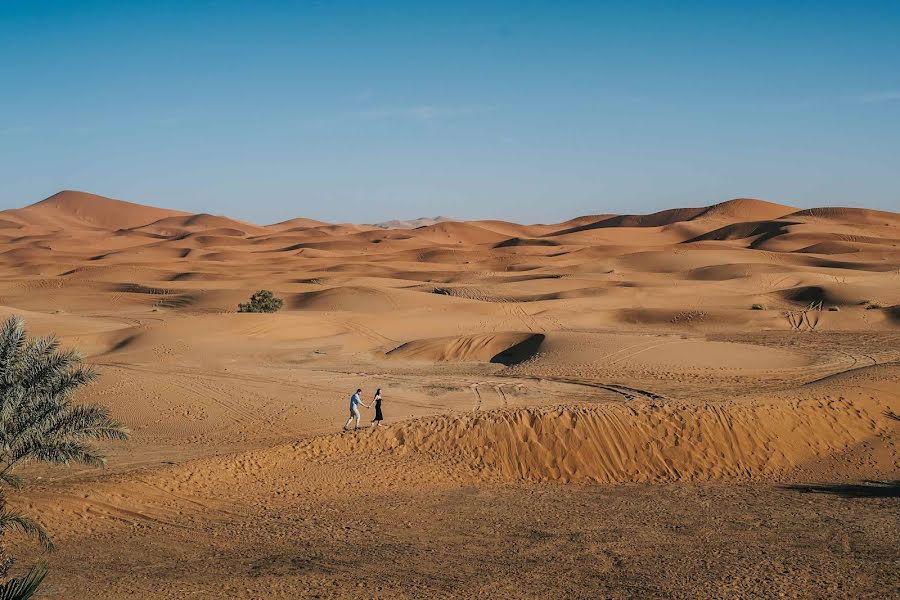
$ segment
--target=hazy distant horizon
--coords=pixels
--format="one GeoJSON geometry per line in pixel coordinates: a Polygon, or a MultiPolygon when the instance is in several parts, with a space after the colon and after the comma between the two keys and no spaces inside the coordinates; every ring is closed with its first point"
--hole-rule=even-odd
{"type": "Polygon", "coordinates": [[[557,222],[589,213],[649,213],[671,207],[704,206],[737,197],[751,197],[799,207],[848,206],[897,211],[900,206],[900,4],[894,2],[789,4],[762,2],[747,8],[704,3],[567,6],[537,2],[460,3],[431,6],[402,2],[372,8],[341,2],[318,6],[271,3],[190,3],[177,8],[146,2],[32,0],[0,3],[0,209],[28,205],[63,189],[75,189],[129,201],[269,223],[300,216],[335,222],[369,223],[441,215],[464,220],[494,218],[523,222],[557,222]]]}

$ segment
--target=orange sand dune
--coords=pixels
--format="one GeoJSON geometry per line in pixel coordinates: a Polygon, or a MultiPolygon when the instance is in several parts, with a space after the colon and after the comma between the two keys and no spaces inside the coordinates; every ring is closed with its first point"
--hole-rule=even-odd
{"type": "Polygon", "coordinates": [[[671,209],[647,215],[622,215],[609,217],[595,222],[556,232],[554,235],[559,235],[592,229],[612,227],[661,227],[685,221],[692,221],[700,219],[755,220],[778,218],[793,212],[794,208],[754,199],[735,199],[708,207],[671,209]]]}
{"type": "MultiPolygon", "coordinates": [[[[749,198],[641,215],[588,215],[556,224],[524,225],[502,220],[397,222],[398,227],[325,223],[300,217],[264,227],[226,217],[153,208],[78,192],[61,192],[35,205],[0,213],[0,317],[21,314],[33,334],[58,333],[65,347],[77,347],[102,375],[77,400],[103,403],[134,432],[126,444],[103,444],[110,457],[107,471],[28,467],[25,490],[8,495],[11,503],[44,521],[57,542],[46,590],[64,598],[381,597],[861,597],[894,588],[896,481],[900,480],[900,214],[859,209],[799,209],[749,198]],[[264,288],[285,301],[276,314],[237,314],[237,306],[264,288]],[[351,391],[363,388],[362,431],[343,432],[351,391]],[[371,426],[373,393],[382,389],[384,426],[371,426]]],[[[40,560],[37,549],[25,549],[20,564],[40,560]]]]}
{"type": "Polygon", "coordinates": [[[411,341],[404,344],[389,352],[388,356],[410,360],[418,360],[430,362],[458,361],[456,362],[472,361],[489,362],[509,365],[521,362],[535,355],[544,338],[543,334],[523,333],[514,333],[513,332],[411,341]]]}
{"type": "Polygon", "coordinates": [[[216,230],[230,232],[230,235],[248,235],[252,233],[260,233],[265,230],[260,227],[225,217],[203,214],[182,216],[172,216],[163,218],[133,229],[138,232],[152,233],[169,237],[181,236],[194,232],[216,230]]]}
{"type": "Polygon", "coordinates": [[[108,198],[83,192],[65,190],[25,208],[1,212],[15,220],[34,226],[54,229],[76,226],[87,226],[113,230],[133,228],[164,218],[183,216],[189,214],[179,211],[145,206],[108,198]]]}
{"type": "Polygon", "coordinates": [[[327,225],[327,223],[312,219],[299,217],[268,225],[267,228],[278,231],[284,231],[305,229],[327,225]]]}
{"type": "MultiPolygon", "coordinates": [[[[845,461],[847,470],[857,469],[860,456],[842,456],[848,448],[863,444],[869,446],[864,459],[879,465],[879,469],[891,473],[900,455],[880,437],[897,428],[877,404],[826,399],[774,405],[607,405],[596,407],[550,407],[454,417],[438,417],[412,422],[357,440],[327,437],[299,445],[300,452],[315,460],[341,453],[380,453],[413,454],[490,477],[519,481],[597,482],[601,483],[780,479],[845,461]]],[[[900,410],[900,404],[893,402],[893,410],[900,410]]]]}
{"type": "Polygon", "coordinates": [[[792,213],[787,217],[809,217],[816,219],[835,221],[845,223],[855,223],[867,225],[883,225],[895,228],[900,222],[900,217],[897,213],[877,210],[856,208],[825,207],[807,209],[792,213]]]}

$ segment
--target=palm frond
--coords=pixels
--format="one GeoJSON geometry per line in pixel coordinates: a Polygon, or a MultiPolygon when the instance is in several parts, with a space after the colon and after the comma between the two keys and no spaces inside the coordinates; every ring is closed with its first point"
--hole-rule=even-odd
{"type": "Polygon", "coordinates": [[[38,440],[18,446],[15,452],[11,453],[10,462],[16,464],[31,461],[37,461],[55,464],[66,465],[74,463],[97,467],[105,466],[106,462],[105,458],[101,452],[87,443],[69,440],[38,440]]]}
{"type": "Polygon", "coordinates": [[[14,315],[9,317],[0,329],[0,380],[4,380],[15,371],[17,360],[20,353],[26,342],[26,337],[24,323],[22,319],[14,315]]]}
{"type": "Polygon", "coordinates": [[[18,464],[35,461],[63,464],[75,462],[93,466],[103,466],[103,454],[89,443],[100,440],[124,440],[130,435],[126,427],[112,418],[107,408],[97,405],[76,405],[71,403],[75,392],[97,378],[97,371],[83,364],[83,357],[77,351],[61,350],[55,336],[28,339],[22,320],[15,316],[9,318],[0,328],[0,484],[13,485],[17,481],[9,471],[18,464]]]}
{"type": "Polygon", "coordinates": [[[23,577],[10,579],[0,585],[0,600],[28,600],[33,597],[46,575],[48,570],[46,565],[42,563],[35,566],[23,577]]]}
{"type": "Polygon", "coordinates": [[[21,380],[20,384],[25,390],[32,391],[40,390],[59,378],[64,376],[81,362],[81,356],[75,351],[58,351],[58,342],[53,338],[41,338],[30,342],[23,351],[21,380]]]}
{"type": "MultiPolygon", "coordinates": [[[[52,542],[40,524],[7,508],[3,492],[3,487],[18,487],[20,479],[12,472],[16,466],[33,460],[58,464],[79,463],[94,466],[105,465],[104,455],[92,443],[99,440],[125,440],[130,434],[125,426],[112,418],[108,409],[102,406],[73,404],[74,393],[97,378],[97,371],[83,364],[83,357],[74,350],[61,350],[58,340],[53,336],[28,339],[22,319],[13,315],[0,325],[0,539],[8,532],[16,531],[35,539],[46,549],[52,549],[52,542]]],[[[37,565],[25,576],[0,583],[0,600],[24,600],[33,596],[47,572],[45,565],[37,565]]],[[[0,565],[1,578],[12,563],[11,556],[0,565]]]]}
{"type": "Polygon", "coordinates": [[[8,472],[4,473],[0,472],[0,483],[3,483],[12,488],[17,488],[21,487],[22,483],[22,478],[14,474],[8,472]]]}
{"type": "Polygon", "coordinates": [[[123,425],[112,419],[107,408],[102,405],[83,405],[67,406],[53,416],[46,431],[47,436],[66,436],[76,439],[108,439],[123,440],[128,438],[128,429],[123,425]]]}
{"type": "Polygon", "coordinates": [[[49,381],[44,391],[50,395],[62,398],[67,398],[79,388],[92,382],[98,377],[98,373],[92,368],[79,365],[71,368],[67,371],[49,381]]]}
{"type": "Polygon", "coordinates": [[[17,530],[26,535],[36,539],[46,550],[52,550],[53,546],[52,542],[48,534],[40,524],[22,515],[3,508],[0,512],[0,534],[4,533],[11,530],[17,530]]]}

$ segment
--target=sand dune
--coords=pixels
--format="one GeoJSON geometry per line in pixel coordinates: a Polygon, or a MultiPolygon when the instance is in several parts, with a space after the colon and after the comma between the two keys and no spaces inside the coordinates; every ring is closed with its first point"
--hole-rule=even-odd
{"type": "Polygon", "coordinates": [[[278,231],[284,231],[308,229],[327,225],[327,223],[309,218],[299,217],[268,225],[267,228],[278,231]]]}
{"type": "Polygon", "coordinates": [[[108,198],[83,192],[65,190],[25,208],[0,212],[34,226],[51,228],[79,226],[87,226],[113,230],[137,227],[164,218],[184,216],[188,214],[180,211],[156,208],[108,198]]]}
{"type": "Polygon", "coordinates": [[[151,233],[171,237],[179,237],[190,233],[214,231],[229,232],[225,235],[248,235],[252,233],[258,234],[264,231],[262,228],[225,217],[203,214],[166,217],[133,229],[138,232],[151,233]]]}
{"type": "Polygon", "coordinates": [[[859,209],[803,209],[751,199],[637,215],[592,214],[556,224],[525,225],[499,220],[333,225],[299,217],[264,227],[225,217],[152,208],[78,192],[63,192],[27,208],[0,212],[0,317],[20,313],[33,334],[58,333],[64,345],[78,347],[102,374],[78,399],[103,402],[134,431],[131,442],[106,446],[111,458],[106,472],[32,470],[21,503],[48,525],[61,550],[51,558],[53,593],[65,598],[200,597],[519,597],[525,588],[549,597],[727,597],[763,595],[759,582],[777,577],[792,594],[798,582],[865,570],[874,582],[890,580],[895,524],[890,497],[847,498],[794,491],[783,486],[876,486],[881,494],[900,478],[900,388],[900,214],[859,209]],[[385,427],[341,434],[349,394],[360,386],[367,405],[377,387],[384,393],[385,427]],[[237,305],[262,288],[285,300],[277,314],[238,314],[237,305]],[[641,559],[648,587],[609,585],[608,572],[631,573],[641,559]],[[711,563],[727,573],[749,573],[758,562],[754,577],[725,588],[711,585],[711,563]],[[357,587],[361,577],[381,583],[380,561],[398,573],[385,590],[357,587]],[[466,588],[446,573],[497,582],[466,588]],[[759,548],[751,562],[736,562],[736,549],[759,548]],[[784,571],[765,561],[782,547],[784,571]],[[379,561],[346,561],[362,550],[379,561]],[[679,559],[661,570],[675,543],[679,559]],[[844,530],[866,538],[842,542],[844,530]],[[491,558],[470,566],[469,554],[491,558]]]}
{"type": "Polygon", "coordinates": [[[900,217],[897,213],[877,210],[856,208],[824,207],[822,208],[811,208],[791,213],[788,217],[811,217],[817,220],[826,220],[844,223],[852,223],[868,225],[882,225],[895,228],[900,222],[900,217]]]}
{"type": "MultiPolygon", "coordinates": [[[[486,415],[435,418],[404,424],[359,440],[336,438],[314,440],[300,446],[300,450],[315,459],[339,453],[413,453],[453,467],[460,467],[505,480],[614,483],[657,483],[670,481],[747,480],[779,480],[836,459],[849,447],[869,443],[894,427],[873,403],[861,414],[861,404],[836,401],[811,401],[780,405],[673,405],[578,407],[554,407],[498,412],[486,415]]],[[[897,459],[896,452],[877,443],[866,455],[890,470],[897,459]],[[887,460],[877,455],[888,450],[887,460]]]]}
{"type": "Polygon", "coordinates": [[[543,334],[509,332],[411,341],[392,350],[386,354],[391,357],[430,362],[463,362],[470,361],[500,363],[506,365],[518,364],[534,356],[544,339],[543,334]]]}
{"type": "Polygon", "coordinates": [[[499,233],[471,224],[452,221],[417,228],[413,230],[417,238],[443,244],[463,244],[467,245],[488,243],[501,241],[504,236],[499,233]]]}
{"type": "Polygon", "coordinates": [[[710,219],[740,221],[770,219],[778,218],[794,212],[793,208],[760,200],[743,198],[731,200],[707,207],[670,209],[647,215],[621,215],[608,217],[589,224],[582,225],[560,231],[556,235],[601,228],[616,227],[663,227],[686,221],[692,221],[702,219],[710,219]]]}

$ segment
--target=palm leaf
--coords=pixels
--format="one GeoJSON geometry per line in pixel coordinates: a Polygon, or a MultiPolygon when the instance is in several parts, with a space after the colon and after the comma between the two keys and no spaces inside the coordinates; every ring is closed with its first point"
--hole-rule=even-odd
{"type": "Polygon", "coordinates": [[[0,330],[0,379],[5,379],[14,372],[17,365],[17,360],[20,353],[26,342],[26,337],[24,323],[21,318],[13,315],[5,322],[0,330]]]}
{"type": "Polygon", "coordinates": [[[47,533],[40,524],[22,515],[8,510],[5,508],[0,511],[0,535],[10,530],[17,530],[26,535],[35,538],[45,549],[50,550],[54,548],[53,544],[47,533]]]}
{"type": "Polygon", "coordinates": [[[33,597],[45,577],[47,573],[47,567],[44,563],[34,566],[24,577],[11,579],[1,584],[0,585],[0,600],[27,600],[33,597]]]}
{"type": "Polygon", "coordinates": [[[3,483],[12,488],[17,488],[21,487],[22,483],[22,478],[14,474],[10,473],[4,473],[0,472],[0,483],[3,483]]]}
{"type": "Polygon", "coordinates": [[[101,467],[105,462],[102,453],[89,443],[98,440],[125,440],[129,434],[128,429],[112,418],[107,408],[96,405],[73,405],[71,400],[76,391],[96,378],[98,372],[83,364],[81,355],[75,351],[61,350],[55,337],[27,338],[22,320],[13,315],[0,328],[0,484],[14,485],[16,480],[10,472],[17,465],[32,461],[66,464],[74,462],[101,467]]]}
{"type": "MultiPolygon", "coordinates": [[[[55,336],[28,339],[23,322],[19,317],[13,316],[0,325],[0,539],[9,532],[18,532],[35,539],[47,550],[54,548],[50,539],[41,524],[6,508],[3,487],[17,487],[21,480],[12,472],[16,466],[31,461],[65,464],[74,462],[96,466],[105,464],[104,455],[91,443],[98,440],[124,440],[130,435],[126,427],[112,418],[107,408],[97,405],[72,404],[74,393],[97,377],[97,371],[83,364],[83,357],[75,351],[61,350],[55,336]]],[[[48,572],[45,565],[38,565],[23,577],[10,579],[0,584],[0,600],[22,600],[32,597],[48,572]]],[[[6,557],[0,573],[1,578],[12,563],[12,557],[6,557]]]]}

